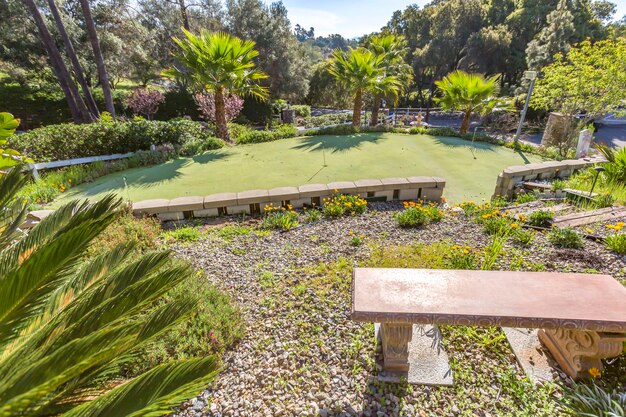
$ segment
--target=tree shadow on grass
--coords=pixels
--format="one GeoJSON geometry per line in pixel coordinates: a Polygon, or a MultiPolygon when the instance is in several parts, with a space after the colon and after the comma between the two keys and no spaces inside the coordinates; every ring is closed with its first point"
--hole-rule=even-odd
{"type": "Polygon", "coordinates": [[[383,135],[379,133],[370,133],[368,134],[359,134],[335,136],[312,136],[301,139],[299,144],[290,149],[294,149],[312,151],[330,151],[333,153],[346,151],[360,148],[363,143],[375,143],[383,139],[383,135]]]}
{"type": "Polygon", "coordinates": [[[491,152],[495,152],[498,145],[482,142],[475,141],[475,142],[459,138],[443,137],[437,136],[433,136],[434,141],[444,146],[451,148],[460,148],[464,147],[471,151],[478,153],[491,152]]]}

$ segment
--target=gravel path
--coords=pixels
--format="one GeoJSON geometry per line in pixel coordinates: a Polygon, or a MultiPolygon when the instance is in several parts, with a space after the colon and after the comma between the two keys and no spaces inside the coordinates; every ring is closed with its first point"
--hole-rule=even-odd
{"type": "MultiPolygon", "coordinates": [[[[242,230],[237,233],[216,233],[216,226],[200,226],[209,231],[203,239],[190,245],[175,245],[173,249],[179,257],[189,260],[206,274],[209,280],[228,291],[241,309],[248,330],[244,339],[224,356],[225,367],[212,387],[182,407],[179,416],[478,416],[512,415],[558,416],[559,385],[533,386],[526,381],[500,331],[496,329],[464,329],[443,327],[444,342],[456,377],[455,386],[448,388],[379,383],[374,376],[380,368],[380,355],[373,336],[373,325],[350,321],[350,271],[355,264],[371,264],[383,247],[433,244],[441,241],[481,248],[490,241],[481,227],[462,214],[448,214],[442,222],[419,229],[399,229],[392,216],[402,205],[395,203],[372,203],[366,215],[320,222],[283,233],[242,230]],[[354,236],[362,236],[364,244],[357,246],[350,244],[354,236]]],[[[507,243],[495,269],[511,269],[609,273],[623,280],[626,261],[608,251],[600,244],[586,240],[584,250],[559,250],[550,245],[542,234],[538,234],[531,245],[523,248],[507,243]]]]}

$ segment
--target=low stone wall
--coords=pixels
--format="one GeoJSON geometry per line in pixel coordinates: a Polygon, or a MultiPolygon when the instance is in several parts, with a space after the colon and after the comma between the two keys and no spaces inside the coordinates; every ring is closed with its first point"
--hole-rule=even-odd
{"type": "Polygon", "coordinates": [[[585,159],[553,161],[516,166],[511,166],[507,168],[498,176],[494,193],[492,198],[501,197],[509,198],[513,196],[513,191],[517,184],[526,181],[556,178],[564,179],[569,177],[577,170],[593,166],[604,160],[596,159],[585,158],[585,159]]]}
{"type": "Polygon", "coordinates": [[[290,204],[295,208],[314,205],[319,207],[323,206],[323,199],[335,193],[358,195],[365,198],[382,198],[386,201],[395,200],[414,200],[423,199],[429,201],[440,201],[445,185],[445,179],[436,177],[421,177],[369,179],[321,184],[308,184],[297,187],[281,187],[268,190],[253,190],[234,193],[223,193],[206,196],[182,197],[171,200],[161,199],[141,201],[133,204],[133,213],[137,216],[147,215],[156,216],[163,221],[237,214],[260,214],[264,206],[270,203],[277,205],[285,205],[290,204]]]}

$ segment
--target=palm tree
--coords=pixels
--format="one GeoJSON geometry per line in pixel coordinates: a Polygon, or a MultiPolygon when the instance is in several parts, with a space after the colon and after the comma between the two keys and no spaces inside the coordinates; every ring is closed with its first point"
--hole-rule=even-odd
{"type": "Polygon", "coordinates": [[[62,415],[66,417],[93,416],[161,415],[197,393],[213,379],[216,373],[216,360],[212,357],[169,362],[155,367],[130,381],[111,380],[120,366],[137,359],[139,350],[156,337],[178,324],[193,313],[197,302],[193,295],[177,298],[172,302],[158,302],[163,295],[191,274],[187,266],[173,265],[167,252],[155,252],[138,256],[132,246],[122,245],[88,259],[84,255],[90,243],[109,225],[118,219],[122,208],[121,201],[109,196],[96,203],[73,202],[59,209],[44,219],[26,235],[19,228],[27,215],[27,205],[15,196],[27,181],[18,166],[0,177],[0,376],[0,416],[27,416],[62,415]]]}
{"type": "Polygon", "coordinates": [[[173,55],[184,67],[179,68],[175,66],[167,70],[163,71],[162,75],[185,81],[197,89],[204,92],[213,93],[215,97],[215,120],[218,137],[227,141],[231,141],[229,133],[225,109],[225,95],[232,94],[241,96],[250,94],[264,101],[268,95],[268,89],[258,84],[260,80],[267,78],[267,75],[256,68],[253,59],[259,54],[255,49],[255,42],[249,40],[245,41],[224,32],[214,32],[202,31],[198,37],[187,30],[183,30],[186,39],[172,38],[181,50],[173,55]]]}
{"type": "Polygon", "coordinates": [[[439,81],[435,83],[439,89],[442,95],[435,100],[446,110],[458,110],[463,112],[463,120],[460,127],[460,133],[467,133],[469,128],[471,115],[477,113],[484,115],[494,110],[495,107],[503,102],[503,101],[495,97],[499,91],[498,84],[498,76],[487,78],[480,74],[472,74],[458,70],[449,74],[439,81]]]}
{"type": "Polygon", "coordinates": [[[366,92],[373,91],[377,89],[388,91],[393,91],[395,86],[399,84],[397,78],[393,76],[386,75],[381,66],[383,58],[364,48],[351,49],[346,53],[340,49],[335,49],[332,53],[332,60],[327,70],[342,83],[346,85],[354,94],[353,121],[353,126],[359,126],[361,122],[361,115],[363,95],[366,92]]]}
{"type": "MultiPolygon", "coordinates": [[[[371,115],[370,126],[376,126],[378,122],[379,109],[383,98],[392,99],[395,101],[412,79],[412,67],[406,63],[405,58],[407,51],[407,43],[404,37],[391,34],[386,35],[377,35],[372,37],[369,43],[368,49],[372,50],[376,56],[382,57],[381,67],[383,68],[385,75],[392,75],[398,78],[399,84],[386,84],[384,83],[374,86],[373,110],[371,115]]],[[[381,80],[385,80],[384,76],[381,80]]]]}

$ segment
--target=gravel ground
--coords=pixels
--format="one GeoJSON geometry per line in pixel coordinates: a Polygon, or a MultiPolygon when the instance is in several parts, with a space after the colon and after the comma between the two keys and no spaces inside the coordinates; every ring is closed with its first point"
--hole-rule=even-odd
{"type": "MultiPolygon", "coordinates": [[[[380,351],[373,336],[373,325],[350,321],[350,271],[355,264],[372,265],[386,251],[398,246],[413,247],[444,242],[481,248],[490,241],[482,228],[463,214],[449,212],[442,222],[419,229],[399,229],[392,214],[403,206],[397,203],[372,203],[366,215],[319,222],[283,233],[259,231],[255,226],[259,221],[248,220],[245,227],[221,229],[213,225],[200,225],[206,232],[201,240],[187,245],[175,244],[171,247],[179,257],[189,260],[206,274],[209,280],[228,291],[241,309],[247,328],[245,339],[224,355],[225,367],[211,387],[181,407],[178,416],[494,416],[557,416],[563,382],[534,386],[527,382],[500,330],[441,327],[455,377],[455,386],[447,388],[380,383],[374,378],[380,367],[380,351]],[[363,244],[354,247],[351,242],[355,236],[362,236],[363,244]]],[[[609,273],[624,282],[625,258],[608,252],[599,242],[587,241],[583,250],[556,249],[539,232],[530,246],[520,247],[507,243],[495,269],[511,269],[609,273]]]]}

